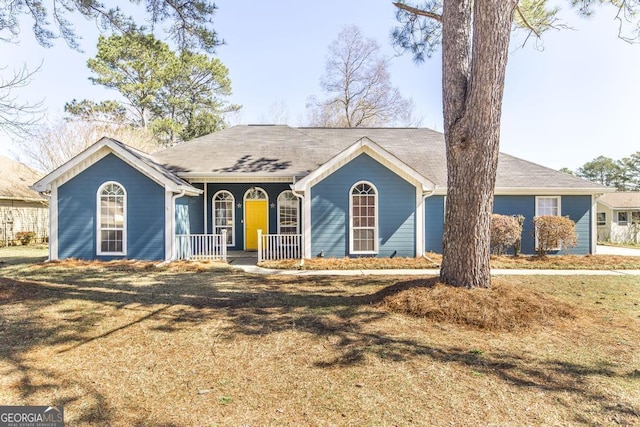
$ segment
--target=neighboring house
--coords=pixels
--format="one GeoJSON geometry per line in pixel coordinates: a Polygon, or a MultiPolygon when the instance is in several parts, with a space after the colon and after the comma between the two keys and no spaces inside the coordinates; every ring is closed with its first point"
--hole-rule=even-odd
{"type": "MultiPolygon", "coordinates": [[[[295,128],[285,126],[249,125],[230,128],[148,155],[106,137],[33,185],[36,190],[50,192],[52,213],[50,257],[94,259],[128,258],[162,260],[193,257],[223,250],[259,250],[260,257],[422,256],[426,251],[442,252],[447,175],[443,134],[429,129],[295,128]]],[[[525,215],[522,249],[524,253],[534,253],[534,238],[531,221],[535,215],[564,215],[576,222],[579,243],[572,253],[594,253],[596,244],[595,197],[610,190],[597,184],[501,153],[496,184],[495,213],[525,215]]]]}
{"type": "Polygon", "coordinates": [[[48,234],[48,200],[28,187],[36,180],[43,176],[25,165],[0,155],[0,246],[17,243],[17,234],[21,232],[34,232],[36,241],[46,241],[48,234]]]}
{"type": "Polygon", "coordinates": [[[640,192],[615,192],[605,194],[597,199],[597,218],[598,240],[604,242],[627,243],[640,243],[640,192]]]}

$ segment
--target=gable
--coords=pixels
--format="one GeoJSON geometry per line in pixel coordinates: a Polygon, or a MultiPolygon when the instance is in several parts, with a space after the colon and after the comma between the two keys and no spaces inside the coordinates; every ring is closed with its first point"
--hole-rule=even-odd
{"type": "Polygon", "coordinates": [[[374,142],[367,138],[362,138],[346,149],[291,186],[296,192],[303,193],[341,168],[360,156],[365,155],[395,174],[415,187],[419,188],[424,192],[433,191],[435,184],[431,182],[392,154],[385,150],[374,142]]]}
{"type": "Polygon", "coordinates": [[[71,159],[32,185],[33,189],[41,192],[50,191],[52,187],[59,186],[74,178],[108,155],[113,155],[117,157],[124,163],[158,184],[173,192],[184,192],[189,195],[195,195],[200,194],[200,190],[190,185],[173,174],[155,163],[151,157],[143,153],[133,149],[115,140],[104,137],[71,159]]]}

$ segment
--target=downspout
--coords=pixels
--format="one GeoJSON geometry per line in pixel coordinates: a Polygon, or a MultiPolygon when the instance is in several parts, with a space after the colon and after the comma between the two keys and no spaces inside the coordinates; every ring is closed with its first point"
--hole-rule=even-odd
{"type": "Polygon", "coordinates": [[[178,198],[184,197],[186,190],[182,189],[180,193],[173,195],[171,201],[171,243],[170,248],[171,246],[171,254],[170,261],[176,260],[176,246],[175,248],[176,231],[175,204],[178,198]]]}

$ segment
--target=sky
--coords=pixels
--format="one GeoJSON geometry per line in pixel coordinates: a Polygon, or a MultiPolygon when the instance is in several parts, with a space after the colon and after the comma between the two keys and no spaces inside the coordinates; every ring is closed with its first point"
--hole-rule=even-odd
{"type": "MultiPolygon", "coordinates": [[[[573,170],[600,155],[619,159],[640,150],[640,44],[629,44],[619,39],[615,11],[610,8],[599,8],[594,17],[587,19],[577,17],[566,1],[560,16],[572,29],[545,33],[541,45],[530,43],[521,47],[522,37],[514,37],[511,47],[504,94],[500,151],[556,169],[567,167],[573,170]]],[[[301,126],[305,124],[306,105],[310,96],[323,96],[318,82],[324,71],[328,46],[346,25],[357,25],[366,37],[375,39],[389,58],[392,83],[406,97],[415,101],[415,115],[421,118],[421,126],[442,131],[442,81],[440,53],[418,65],[408,54],[400,55],[392,48],[390,33],[395,25],[395,9],[390,0],[326,0],[322,2],[305,2],[290,0],[257,1],[243,0],[217,0],[218,11],[214,19],[214,27],[226,44],[217,48],[216,55],[228,67],[233,89],[229,102],[242,105],[241,113],[231,119],[232,124],[273,123],[301,126]]],[[[24,20],[18,44],[0,43],[0,72],[6,80],[12,71],[25,64],[32,69],[42,63],[42,67],[29,86],[12,93],[27,101],[45,100],[46,120],[55,121],[62,118],[64,104],[74,99],[91,99],[97,101],[116,98],[116,93],[90,83],[86,61],[95,55],[99,32],[94,23],[75,19],[76,29],[83,38],[80,43],[83,52],[74,51],[59,39],[52,48],[39,47],[32,34],[29,22],[24,20]]],[[[0,153],[24,160],[20,153],[20,142],[0,134],[0,153]]]]}

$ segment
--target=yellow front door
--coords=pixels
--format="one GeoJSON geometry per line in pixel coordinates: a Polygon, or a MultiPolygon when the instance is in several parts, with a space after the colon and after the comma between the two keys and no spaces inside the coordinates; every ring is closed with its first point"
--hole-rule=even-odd
{"type": "Polygon", "coordinates": [[[268,234],[268,223],[267,219],[268,205],[268,200],[245,200],[245,250],[258,250],[258,240],[257,231],[261,229],[263,234],[268,234]]]}

